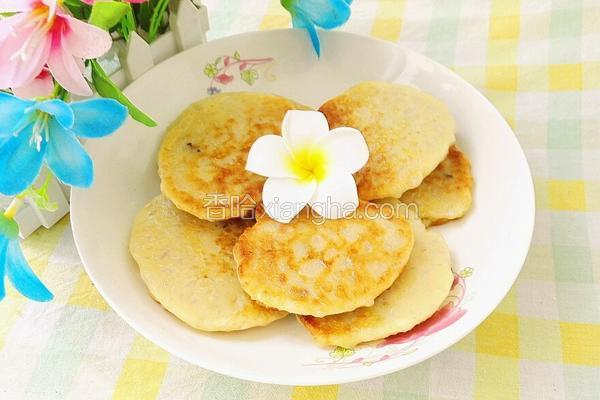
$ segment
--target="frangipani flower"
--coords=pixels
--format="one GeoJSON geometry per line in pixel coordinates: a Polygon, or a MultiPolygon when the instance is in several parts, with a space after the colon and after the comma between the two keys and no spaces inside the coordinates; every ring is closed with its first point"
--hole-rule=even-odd
{"type": "Polygon", "coordinates": [[[19,230],[18,226],[13,219],[0,213],[0,301],[5,297],[5,285],[4,287],[5,276],[7,276],[14,286],[20,293],[29,298],[36,301],[47,301],[52,300],[53,296],[40,280],[34,274],[24,257],[20,247],[18,234],[19,230]]]}
{"type": "Polygon", "coordinates": [[[367,145],[361,133],[354,128],[342,127],[329,131],[328,122],[322,113],[315,111],[301,111],[293,110],[287,112],[282,125],[282,136],[268,135],[260,137],[251,147],[246,166],[247,170],[268,177],[264,185],[262,194],[265,210],[270,217],[280,222],[287,223],[308,204],[320,215],[330,220],[344,217],[355,210],[358,205],[358,197],[356,183],[352,175],[366,164],[369,154],[367,145]]]}
{"type": "Polygon", "coordinates": [[[315,51],[320,57],[320,41],[317,30],[317,26],[324,29],[334,29],[344,24],[349,18],[351,14],[351,6],[352,0],[280,0],[283,7],[289,11],[292,16],[293,27],[306,29],[309,33],[315,51]]]}
{"type": "Polygon", "coordinates": [[[0,193],[10,196],[19,194],[31,185],[38,174],[44,161],[59,180],[68,185],[80,187],[89,187],[93,180],[93,165],[91,159],[76,137],[98,138],[111,134],[121,126],[127,118],[128,110],[114,99],[94,99],[70,103],[55,99],[38,102],[20,99],[6,93],[0,93],[0,193]]]}
{"type": "Polygon", "coordinates": [[[112,40],[108,32],[72,17],[62,7],[63,0],[1,0],[0,5],[0,13],[17,13],[0,21],[0,89],[23,87],[35,79],[46,65],[58,83],[70,92],[83,96],[89,96],[93,94],[83,75],[83,59],[94,59],[106,53],[112,45],[112,40]]]}

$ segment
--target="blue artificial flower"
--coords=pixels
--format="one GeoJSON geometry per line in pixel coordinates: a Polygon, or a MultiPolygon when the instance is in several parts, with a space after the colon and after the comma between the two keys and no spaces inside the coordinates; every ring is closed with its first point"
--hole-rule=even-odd
{"type": "Polygon", "coordinates": [[[7,276],[17,290],[23,295],[35,301],[47,301],[52,300],[53,295],[36,276],[28,264],[24,257],[20,247],[18,235],[19,230],[17,224],[12,218],[8,218],[0,213],[0,301],[5,297],[5,285],[4,287],[5,276],[7,276]]]}
{"type": "Polygon", "coordinates": [[[351,6],[352,0],[281,0],[281,3],[285,9],[289,11],[292,16],[293,27],[306,29],[309,33],[314,49],[319,57],[321,50],[317,27],[325,29],[334,29],[344,24],[349,18],[351,14],[351,6]]]}
{"type": "Polygon", "coordinates": [[[127,119],[127,109],[115,100],[109,99],[94,99],[70,103],[55,99],[40,101],[25,100],[0,91],[0,193],[9,196],[17,195],[29,187],[38,175],[44,161],[57,178],[67,185],[79,187],[89,187],[93,181],[93,162],[77,138],[99,138],[115,132],[127,119]]]}

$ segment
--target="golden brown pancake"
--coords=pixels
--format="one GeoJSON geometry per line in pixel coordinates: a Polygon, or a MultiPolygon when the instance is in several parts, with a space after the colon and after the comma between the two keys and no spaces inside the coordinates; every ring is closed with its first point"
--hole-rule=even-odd
{"type": "Polygon", "coordinates": [[[420,186],[404,193],[400,200],[407,204],[413,203],[418,206],[419,214],[426,226],[442,224],[450,220],[460,218],[470,209],[472,202],[472,192],[473,180],[469,159],[457,148],[452,145],[447,156],[430,175],[426,177],[420,186]]]}
{"type": "Polygon", "coordinates": [[[390,286],[399,275],[407,261],[413,245],[413,234],[409,223],[403,218],[378,215],[378,205],[362,203],[352,218],[332,220],[325,220],[307,215],[307,208],[288,224],[277,223],[265,214],[256,224],[243,233],[234,249],[234,256],[238,266],[238,274],[242,287],[251,298],[270,307],[298,314],[322,316],[350,311],[362,306],[372,305],[375,298],[390,286]]]}
{"type": "Polygon", "coordinates": [[[385,82],[372,81],[361,83],[323,104],[320,109],[326,116],[331,128],[346,126],[360,130],[364,136],[370,151],[369,161],[355,176],[358,182],[359,198],[366,200],[379,199],[387,197],[400,198],[404,192],[420,185],[424,178],[431,173],[446,156],[449,146],[455,142],[455,128],[454,119],[448,109],[441,101],[426,93],[412,87],[385,82]]]}
{"type": "Polygon", "coordinates": [[[450,254],[444,239],[440,234],[434,231],[428,231],[420,221],[414,219],[412,223],[415,236],[414,247],[408,263],[398,278],[390,288],[377,298],[371,307],[362,307],[351,312],[319,318],[308,316],[298,316],[298,320],[311,334],[316,341],[323,345],[339,346],[350,349],[360,343],[384,338],[391,335],[409,330],[435,313],[449,293],[453,279],[450,254]]]}
{"type": "Polygon", "coordinates": [[[282,121],[288,109],[309,109],[293,101],[276,95],[256,93],[224,93],[206,98],[188,107],[170,127],[161,145],[158,160],[161,190],[177,207],[202,219],[219,220],[238,217],[252,210],[261,200],[261,193],[265,178],[245,170],[249,149],[256,139],[267,134],[280,134],[282,121]]]}
{"type": "Polygon", "coordinates": [[[235,262],[232,253],[232,248],[244,229],[253,223],[237,219],[220,222],[212,222],[200,220],[189,214],[178,209],[167,199],[161,195],[150,201],[139,213],[135,219],[130,239],[130,251],[139,266],[141,276],[153,298],[169,311],[194,328],[206,331],[231,331],[266,325],[287,315],[287,313],[264,307],[253,301],[244,293],[237,278],[235,262]]]}

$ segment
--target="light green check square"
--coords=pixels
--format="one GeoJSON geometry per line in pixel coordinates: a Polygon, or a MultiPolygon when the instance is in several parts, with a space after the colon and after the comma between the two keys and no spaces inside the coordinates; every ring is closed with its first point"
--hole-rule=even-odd
{"type": "Polygon", "coordinates": [[[600,287],[600,248],[591,248],[591,253],[593,261],[594,276],[595,280],[594,282],[600,287]]]}
{"type": "Polygon", "coordinates": [[[593,278],[590,249],[582,246],[567,246],[554,244],[553,249],[555,275],[558,282],[592,282],[593,278]]]}
{"type": "Polygon", "coordinates": [[[449,41],[456,42],[457,31],[458,27],[458,22],[456,18],[441,18],[432,20],[429,30],[428,38],[430,45],[434,45],[438,41],[449,41]]]}
{"type": "Polygon", "coordinates": [[[548,123],[548,139],[547,137],[548,148],[557,149],[581,149],[581,125],[579,120],[550,120],[548,123]]]}
{"type": "Polygon", "coordinates": [[[456,50],[456,42],[453,40],[440,40],[433,45],[428,47],[426,52],[427,56],[440,63],[446,65],[450,65],[454,63],[455,56],[456,50]]]}
{"type": "Polygon", "coordinates": [[[209,375],[204,385],[204,390],[202,398],[220,400],[225,400],[239,398],[245,398],[248,391],[249,386],[246,381],[241,380],[229,377],[221,374],[214,373],[209,375]]]}
{"type": "Polygon", "coordinates": [[[384,377],[384,398],[392,400],[417,399],[426,399],[429,391],[428,389],[430,372],[430,362],[428,361],[416,365],[413,367],[388,375],[384,377]]]}
{"type": "Polygon", "coordinates": [[[439,62],[446,65],[454,64],[456,49],[456,41],[458,29],[458,22],[456,18],[440,18],[432,20],[428,36],[428,45],[426,51],[427,55],[439,62]]]}
{"type": "Polygon", "coordinates": [[[565,389],[565,398],[569,399],[586,400],[597,400],[600,392],[600,368],[589,366],[579,366],[566,364],[564,367],[565,389]]]}
{"type": "Polygon", "coordinates": [[[586,215],[579,212],[574,212],[564,211],[566,212],[552,213],[551,218],[552,241],[555,246],[576,246],[583,247],[588,250],[589,241],[587,232],[586,215]]]}
{"type": "Polygon", "coordinates": [[[556,9],[552,12],[550,20],[550,37],[554,38],[575,37],[581,37],[582,18],[581,9],[577,8],[571,8],[569,9],[556,9]]]}
{"type": "Polygon", "coordinates": [[[560,320],[566,322],[585,323],[596,324],[600,323],[600,312],[598,307],[596,286],[591,280],[587,283],[561,282],[557,282],[557,302],[560,320]]]}

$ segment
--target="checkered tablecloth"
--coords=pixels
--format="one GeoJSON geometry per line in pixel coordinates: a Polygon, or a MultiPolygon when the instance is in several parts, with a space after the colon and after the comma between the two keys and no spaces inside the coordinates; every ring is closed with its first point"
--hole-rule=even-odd
{"type": "MultiPolygon", "coordinates": [[[[452,348],[419,365],[391,375],[354,384],[313,388],[272,386],[241,381],[195,367],[154,346],[126,325],[103,301],[84,272],[73,242],[68,217],[50,230],[40,230],[25,242],[26,256],[57,297],[51,304],[28,302],[9,287],[8,297],[0,305],[0,399],[232,399],[359,400],[432,398],[437,399],[600,399],[600,0],[354,0],[352,20],[342,29],[397,42],[449,66],[482,91],[496,106],[512,126],[531,164],[537,197],[537,221],[531,251],[519,279],[497,310],[474,332],[452,348]]],[[[288,26],[290,21],[277,0],[203,0],[209,8],[212,39],[240,32],[288,26]]]]}

